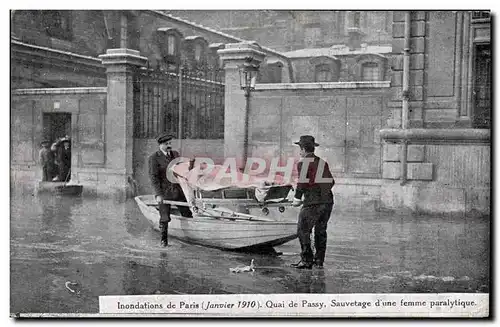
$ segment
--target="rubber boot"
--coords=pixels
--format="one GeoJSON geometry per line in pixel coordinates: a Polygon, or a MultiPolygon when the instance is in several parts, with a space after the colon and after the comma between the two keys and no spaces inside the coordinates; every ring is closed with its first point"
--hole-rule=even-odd
{"type": "Polygon", "coordinates": [[[160,224],[161,236],[161,244],[163,247],[167,247],[168,245],[168,223],[162,223],[160,224]]]}

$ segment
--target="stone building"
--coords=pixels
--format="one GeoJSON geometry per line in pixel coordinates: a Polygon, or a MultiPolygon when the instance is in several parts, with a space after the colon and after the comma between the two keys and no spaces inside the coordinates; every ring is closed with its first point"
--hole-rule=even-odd
{"type": "MultiPolygon", "coordinates": [[[[308,82],[335,82],[367,80],[384,80],[389,73],[389,66],[385,63],[392,50],[392,11],[308,11],[266,10],[238,11],[232,10],[210,11],[188,10],[190,11],[167,11],[173,15],[185,18],[247,40],[254,40],[260,45],[269,47],[282,52],[290,61],[293,73],[288,81],[297,83],[308,82]]],[[[284,62],[277,60],[270,60],[266,58],[262,65],[259,83],[275,83],[288,82],[283,77],[284,62]]]]}
{"type": "Polygon", "coordinates": [[[385,129],[380,131],[384,149],[382,174],[384,182],[382,187],[381,200],[389,207],[405,206],[418,211],[457,212],[489,212],[491,189],[491,89],[492,73],[491,20],[489,11],[418,11],[409,13],[395,11],[393,26],[393,53],[398,54],[391,59],[392,74],[391,91],[386,105],[392,113],[385,129]]]}
{"type": "Polygon", "coordinates": [[[392,11],[368,11],[294,10],[219,10],[215,11],[199,10],[166,11],[172,14],[247,40],[254,40],[260,45],[272,48],[278,51],[285,52],[309,48],[328,48],[335,45],[348,44],[349,31],[356,30],[360,35],[361,43],[365,43],[371,46],[391,45],[392,36],[392,11]]]}
{"type": "Polygon", "coordinates": [[[292,144],[301,134],[314,134],[321,145],[317,151],[329,161],[337,180],[336,197],[338,209],[405,209],[422,212],[489,212],[490,182],[490,153],[491,69],[490,18],[487,12],[418,11],[414,12],[265,12],[237,12],[213,11],[190,17],[196,23],[159,11],[11,11],[12,148],[11,175],[13,184],[26,185],[36,180],[36,155],[39,142],[44,138],[58,137],[50,133],[54,128],[73,137],[72,180],[84,185],[85,190],[103,194],[149,192],[146,158],[155,148],[154,134],[164,130],[183,131],[180,149],[184,156],[208,156],[216,159],[247,154],[267,159],[277,157],[284,161],[297,156],[297,147],[292,144]],[[238,66],[250,57],[260,66],[258,83],[251,94],[250,111],[246,111],[244,94],[239,85],[238,66]],[[190,72],[206,71],[208,66],[224,70],[216,77],[197,77],[179,72],[179,62],[190,72]],[[245,25],[244,17],[251,17],[252,26],[245,25]],[[210,22],[225,25],[208,27],[210,22]],[[176,114],[182,112],[182,125],[176,114]]]}
{"type": "MultiPolygon", "coordinates": [[[[86,190],[102,189],[103,194],[109,185],[118,185],[116,189],[122,189],[138,171],[140,184],[148,185],[145,168],[141,159],[155,148],[154,137],[163,130],[178,134],[177,109],[179,105],[176,67],[182,66],[186,71],[182,98],[184,103],[183,136],[188,138],[184,146],[199,154],[213,154],[222,158],[224,120],[223,101],[224,73],[221,69],[217,53],[225,44],[244,41],[238,38],[152,10],[132,11],[70,10],[11,11],[11,31],[12,147],[17,149],[12,156],[12,180],[32,185],[37,179],[36,161],[40,142],[44,139],[51,141],[68,134],[72,139],[72,180],[87,185],[86,190]],[[110,108],[131,94],[135,94],[125,106],[130,112],[126,116],[110,108]],[[217,80],[222,83],[194,83],[194,75],[217,80]],[[114,54],[117,62],[107,60],[106,54],[108,49],[128,49],[114,54]],[[119,86],[122,78],[136,78],[132,82],[127,80],[121,89],[112,94],[111,86],[119,86]],[[148,67],[173,72],[165,74],[146,73],[148,67]],[[132,152],[122,157],[125,147],[132,152]],[[134,74],[142,66],[142,74],[134,74]],[[118,136],[124,142],[114,142],[118,136]],[[132,158],[138,158],[138,162],[132,163],[132,158]],[[120,67],[124,71],[115,72],[120,67]],[[118,67],[121,62],[126,66],[118,67]]],[[[280,60],[287,67],[286,57],[273,49],[262,48],[269,60],[280,60]]]]}
{"type": "MultiPolygon", "coordinates": [[[[337,179],[336,194],[337,208],[406,209],[417,212],[482,214],[490,212],[491,177],[490,144],[491,86],[491,27],[489,12],[453,11],[393,12],[391,51],[380,46],[377,51],[365,52],[354,46],[359,39],[351,36],[347,45],[326,49],[299,49],[285,53],[291,58],[296,83],[259,83],[253,93],[250,117],[249,153],[267,159],[279,156],[284,160],[297,156],[297,148],[291,143],[302,134],[314,134],[321,145],[316,151],[327,159],[337,179]],[[324,66],[327,73],[313,68],[324,66]]],[[[236,153],[240,147],[242,135],[236,130],[227,137],[236,145],[228,152],[236,153]]],[[[237,107],[225,106],[239,115],[244,115],[237,107]]]]}

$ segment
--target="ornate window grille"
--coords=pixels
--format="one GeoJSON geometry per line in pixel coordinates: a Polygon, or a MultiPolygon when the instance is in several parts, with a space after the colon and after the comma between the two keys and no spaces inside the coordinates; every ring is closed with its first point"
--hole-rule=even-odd
{"type": "Polygon", "coordinates": [[[379,78],[379,67],[377,63],[371,62],[367,62],[369,63],[364,63],[362,66],[362,80],[365,81],[377,81],[379,78]]]}

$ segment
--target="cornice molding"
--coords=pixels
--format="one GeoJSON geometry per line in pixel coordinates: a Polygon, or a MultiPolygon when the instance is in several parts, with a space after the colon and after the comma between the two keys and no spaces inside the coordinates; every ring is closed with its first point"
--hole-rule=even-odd
{"type": "Polygon", "coordinates": [[[412,143],[424,142],[427,143],[489,143],[491,139],[491,131],[488,129],[453,129],[384,129],[380,130],[380,136],[382,140],[390,142],[399,142],[403,140],[406,140],[412,143]]]}

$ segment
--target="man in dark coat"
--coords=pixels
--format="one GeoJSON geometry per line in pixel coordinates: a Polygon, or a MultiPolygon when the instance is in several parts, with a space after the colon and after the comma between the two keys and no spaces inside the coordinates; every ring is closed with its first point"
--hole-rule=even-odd
{"type": "Polygon", "coordinates": [[[65,137],[61,140],[61,144],[59,148],[59,180],[66,182],[70,179],[71,159],[71,143],[69,138],[65,137]]]}
{"type": "MultiPolygon", "coordinates": [[[[170,213],[171,205],[162,202],[165,200],[186,202],[186,199],[179,184],[174,181],[170,181],[167,177],[167,170],[170,164],[174,159],[179,157],[179,153],[177,151],[173,151],[171,145],[173,136],[168,134],[158,136],[157,141],[159,145],[159,150],[152,154],[149,158],[149,174],[152,186],[153,186],[156,200],[159,206],[160,216],[161,242],[163,246],[168,246],[168,223],[170,220],[170,213]]],[[[178,206],[181,216],[192,217],[191,210],[187,207],[178,206]]]]}
{"type": "Polygon", "coordinates": [[[49,146],[50,146],[50,142],[45,140],[41,143],[42,148],[39,152],[39,162],[42,168],[43,174],[42,182],[43,181],[52,181],[52,173],[53,175],[55,165],[54,160],[54,155],[49,146]]]}
{"type": "Polygon", "coordinates": [[[291,265],[298,269],[311,269],[313,264],[318,268],[323,268],[326,249],[327,235],[327,224],[331,214],[333,206],[333,197],[332,188],[335,183],[329,168],[328,163],[314,154],[315,147],[319,145],[315,141],[313,136],[305,135],[300,137],[299,141],[294,143],[300,146],[301,160],[297,163],[297,168],[299,175],[299,180],[296,187],[294,200],[292,205],[297,207],[302,205],[298,219],[298,236],[301,247],[301,262],[291,265]],[[314,241],[316,252],[313,256],[311,245],[310,235],[314,227],[314,241]]]}

